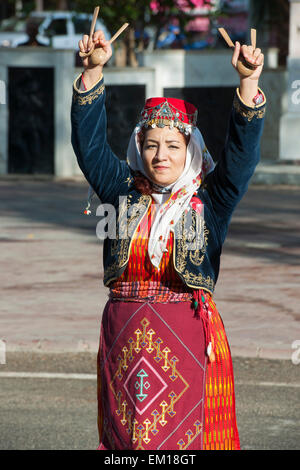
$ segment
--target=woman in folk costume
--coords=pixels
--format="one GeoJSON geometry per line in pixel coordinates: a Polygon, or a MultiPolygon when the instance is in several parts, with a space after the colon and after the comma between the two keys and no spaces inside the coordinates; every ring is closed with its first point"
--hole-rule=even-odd
{"type": "MultiPolygon", "coordinates": [[[[72,107],[72,142],[81,170],[102,203],[112,204],[117,214],[117,227],[104,242],[104,284],[109,287],[109,299],[103,312],[98,359],[98,409],[99,449],[186,450],[240,449],[235,408],[234,382],[231,355],[222,321],[212,296],[218,276],[221,251],[233,211],[245,193],[259,159],[259,147],[265,109],[265,96],[257,85],[263,66],[263,55],[260,50],[236,43],[231,64],[236,68],[239,54],[258,66],[250,77],[240,76],[240,85],[235,94],[226,144],[220,160],[215,165],[196,126],[197,111],[193,105],[181,100],[165,98],[154,98],[147,100],[139,121],[132,134],[127,152],[127,161],[121,161],[113,153],[106,140],[105,89],[102,72],[103,66],[111,56],[111,47],[100,30],[93,35],[94,44],[104,50],[102,63],[94,67],[87,56],[83,60],[84,72],[75,80],[72,107]]],[[[79,45],[81,52],[88,51],[88,36],[84,36],[79,45]]]]}

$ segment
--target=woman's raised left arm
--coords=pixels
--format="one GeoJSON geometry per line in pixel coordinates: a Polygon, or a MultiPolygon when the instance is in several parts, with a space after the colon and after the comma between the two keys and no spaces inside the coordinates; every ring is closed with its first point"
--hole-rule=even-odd
{"type": "MultiPolygon", "coordinates": [[[[103,31],[95,31],[93,38],[95,47],[102,47],[102,63],[94,65],[89,57],[83,58],[84,73],[74,81],[73,98],[71,112],[72,134],[72,144],[80,168],[91,186],[102,202],[116,204],[121,193],[128,188],[131,178],[131,172],[126,162],[121,160],[115,155],[107,141],[107,123],[105,103],[105,89],[103,77],[103,66],[111,56],[111,45],[105,40],[103,31]],[[85,90],[80,87],[84,82],[85,90]]],[[[79,42],[80,52],[87,52],[89,37],[85,35],[79,42]]]]}
{"type": "Polygon", "coordinates": [[[237,61],[241,53],[246,60],[258,66],[248,78],[240,74],[240,85],[236,92],[233,104],[225,146],[221,156],[213,172],[207,176],[203,190],[209,192],[209,198],[212,204],[217,223],[219,227],[221,242],[224,242],[231,217],[235,208],[246,192],[251,178],[259,161],[260,155],[260,141],[263,129],[266,99],[264,93],[258,88],[259,80],[263,67],[264,57],[260,49],[253,50],[253,46],[242,46],[237,42],[232,57],[232,65],[237,71],[237,61]]]}

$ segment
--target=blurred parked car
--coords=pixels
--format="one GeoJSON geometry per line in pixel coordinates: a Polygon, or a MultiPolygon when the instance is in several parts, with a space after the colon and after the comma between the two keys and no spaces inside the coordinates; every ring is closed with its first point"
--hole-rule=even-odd
{"type": "MultiPolygon", "coordinates": [[[[81,38],[83,34],[89,34],[92,19],[92,15],[87,14],[61,11],[44,11],[40,12],[32,12],[27,18],[21,17],[14,17],[4,20],[0,25],[0,46],[9,47],[16,47],[27,40],[26,25],[28,21],[36,23],[38,27],[38,33],[37,38],[40,43],[58,49],[78,49],[78,42],[81,38]]],[[[104,31],[106,38],[110,38],[111,36],[102,21],[98,18],[95,30],[100,29],[104,31]]]]}
{"type": "Polygon", "coordinates": [[[2,21],[0,25],[0,46],[11,47],[15,47],[15,41],[22,40],[26,40],[27,37],[26,32],[26,18],[21,16],[22,17],[11,17],[2,21]]]}

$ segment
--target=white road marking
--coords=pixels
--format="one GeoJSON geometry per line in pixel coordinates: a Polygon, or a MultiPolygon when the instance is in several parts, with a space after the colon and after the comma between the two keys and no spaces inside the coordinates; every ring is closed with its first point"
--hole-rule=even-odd
{"type": "Polygon", "coordinates": [[[236,381],[235,384],[238,385],[258,386],[267,387],[271,387],[269,386],[276,387],[281,387],[296,388],[300,388],[300,383],[296,383],[278,382],[268,382],[260,381],[262,382],[248,381],[236,381]]]}

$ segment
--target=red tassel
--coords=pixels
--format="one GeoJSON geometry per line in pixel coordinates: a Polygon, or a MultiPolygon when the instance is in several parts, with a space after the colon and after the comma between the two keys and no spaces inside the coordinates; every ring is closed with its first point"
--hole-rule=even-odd
{"type": "Polygon", "coordinates": [[[209,308],[205,302],[203,302],[202,297],[205,299],[205,294],[203,290],[198,289],[193,292],[193,296],[194,306],[195,312],[194,317],[198,319],[202,319],[203,326],[204,330],[205,342],[205,348],[211,362],[214,362],[215,358],[215,355],[213,350],[214,344],[212,333],[211,322],[209,308]]]}

